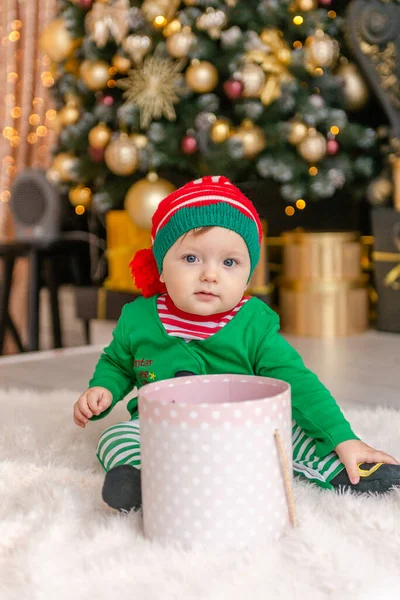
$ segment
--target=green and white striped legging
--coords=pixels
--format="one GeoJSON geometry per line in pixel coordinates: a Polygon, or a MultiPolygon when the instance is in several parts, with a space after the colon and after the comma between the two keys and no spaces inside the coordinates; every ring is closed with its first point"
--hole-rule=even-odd
{"type": "MultiPolygon", "coordinates": [[[[302,428],[293,421],[292,426],[293,456],[293,468],[294,474],[302,477],[322,487],[331,488],[330,482],[344,467],[334,451],[323,457],[318,457],[315,453],[315,441],[306,435],[302,428]]],[[[97,450],[97,456],[106,473],[112,468],[120,465],[127,464],[140,469],[140,432],[139,419],[135,418],[131,420],[113,425],[104,431],[99,440],[97,450]]]]}

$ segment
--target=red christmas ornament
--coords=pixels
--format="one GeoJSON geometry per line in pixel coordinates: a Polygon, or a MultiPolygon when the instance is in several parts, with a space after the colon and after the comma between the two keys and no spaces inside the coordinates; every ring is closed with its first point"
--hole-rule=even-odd
{"type": "Polygon", "coordinates": [[[113,105],[114,103],[114,99],[112,96],[108,95],[102,98],[102,101],[103,105],[108,106],[108,107],[113,105]]]}
{"type": "Polygon", "coordinates": [[[88,10],[92,7],[93,1],[94,0],[79,0],[79,6],[84,9],[87,10],[88,10]]]}
{"type": "Polygon", "coordinates": [[[238,80],[235,79],[231,79],[224,82],[223,87],[225,92],[228,97],[229,98],[233,100],[241,97],[244,87],[242,82],[238,80]]]}
{"type": "Polygon", "coordinates": [[[339,145],[337,141],[333,139],[327,141],[327,146],[326,148],[327,154],[332,156],[337,154],[339,150],[339,145]]]}
{"type": "Polygon", "coordinates": [[[89,146],[88,151],[89,154],[93,162],[103,162],[104,160],[104,149],[100,148],[96,148],[89,146]]]}
{"type": "Polygon", "coordinates": [[[330,6],[332,4],[332,0],[319,0],[320,5],[323,6],[330,6]]]}
{"type": "Polygon", "coordinates": [[[198,149],[198,146],[197,141],[195,137],[191,135],[185,135],[182,139],[181,144],[181,148],[184,154],[188,155],[196,153],[198,149]]]}

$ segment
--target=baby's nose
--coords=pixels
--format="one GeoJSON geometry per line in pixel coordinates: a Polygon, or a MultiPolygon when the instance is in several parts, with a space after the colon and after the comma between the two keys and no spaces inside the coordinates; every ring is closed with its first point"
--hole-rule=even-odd
{"type": "Polygon", "coordinates": [[[202,281],[215,281],[218,279],[218,275],[217,268],[214,266],[210,264],[206,265],[204,265],[204,267],[202,271],[201,278],[202,281]]]}

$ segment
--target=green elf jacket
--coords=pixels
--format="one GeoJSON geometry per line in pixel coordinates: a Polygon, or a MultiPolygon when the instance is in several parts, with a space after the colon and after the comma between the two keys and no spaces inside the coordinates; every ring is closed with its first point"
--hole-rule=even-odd
{"type": "MultiPolygon", "coordinates": [[[[316,443],[316,451],[319,456],[325,456],[341,442],[357,438],[336,402],[314,373],[305,367],[300,355],[279,333],[279,317],[273,310],[260,300],[254,297],[244,304],[232,320],[216,333],[204,340],[187,341],[168,335],[158,316],[157,307],[157,295],[147,299],[141,297],[124,306],[109,346],[105,348],[96,366],[94,374],[88,387],[100,386],[109,390],[113,397],[112,405],[99,416],[94,416],[91,420],[102,418],[136,386],[140,387],[150,382],[173,378],[177,371],[189,371],[197,374],[251,374],[284,380],[291,385],[293,418],[316,443]]],[[[137,416],[138,408],[137,397],[129,401],[127,408],[132,417],[137,416]]]]}

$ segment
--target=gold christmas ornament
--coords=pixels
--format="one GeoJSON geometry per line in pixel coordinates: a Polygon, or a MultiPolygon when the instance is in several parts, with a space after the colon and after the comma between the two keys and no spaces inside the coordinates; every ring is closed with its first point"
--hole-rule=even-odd
{"type": "Polygon", "coordinates": [[[130,59],[119,54],[116,54],[112,59],[112,66],[117,69],[117,71],[121,74],[126,74],[132,66],[130,59]]]}
{"type": "Polygon", "coordinates": [[[152,47],[152,41],[149,36],[145,35],[129,35],[122,41],[122,46],[125,51],[131,58],[135,64],[141,64],[145,56],[149,51],[152,47]]]}
{"type": "Polygon", "coordinates": [[[299,11],[303,12],[307,12],[318,8],[318,0],[296,0],[296,7],[299,11]]]}
{"type": "Polygon", "coordinates": [[[163,36],[167,38],[168,37],[182,30],[182,23],[178,20],[180,19],[174,19],[165,26],[163,30],[163,36]]]}
{"type": "Polygon", "coordinates": [[[251,120],[246,119],[237,130],[234,137],[240,139],[243,145],[244,156],[247,158],[253,158],[259,154],[266,146],[266,138],[262,129],[254,124],[251,120]]]}
{"type": "Polygon", "coordinates": [[[81,41],[80,39],[74,39],[66,28],[64,19],[58,18],[49,23],[40,36],[40,46],[53,62],[61,62],[67,59],[76,47],[80,45],[81,41]]]}
{"type": "Polygon", "coordinates": [[[128,18],[130,6],[129,0],[116,0],[112,5],[104,4],[98,2],[94,2],[91,9],[87,14],[85,18],[85,27],[90,39],[94,41],[98,47],[104,47],[111,36],[119,45],[129,31],[129,18],[128,18]]]}
{"type": "Polygon", "coordinates": [[[317,132],[315,128],[310,128],[305,138],[298,144],[297,149],[299,153],[304,159],[310,163],[316,163],[322,160],[326,155],[326,141],[324,137],[321,133],[317,132]]]}
{"type": "Polygon", "coordinates": [[[83,81],[87,88],[93,91],[98,91],[105,88],[110,77],[109,70],[109,64],[101,60],[84,60],[81,65],[80,74],[83,81]]]}
{"type": "Polygon", "coordinates": [[[187,57],[192,46],[196,40],[196,36],[192,31],[190,27],[184,27],[180,32],[175,33],[168,37],[166,43],[168,51],[172,57],[177,58],[182,58],[187,57]]]}
{"type": "Polygon", "coordinates": [[[251,63],[247,63],[243,68],[241,72],[241,79],[244,87],[243,88],[242,96],[248,98],[253,98],[260,97],[260,95],[264,86],[266,77],[264,71],[259,65],[251,63]]]}
{"type": "Polygon", "coordinates": [[[131,186],[125,197],[124,207],[135,224],[142,229],[151,230],[152,222],[151,220],[154,213],[160,203],[165,197],[176,189],[174,185],[168,181],[159,177],[154,173],[150,173],[146,178],[140,180],[131,186]]]}
{"type": "Polygon", "coordinates": [[[352,63],[339,66],[337,73],[344,81],[344,91],[343,89],[346,109],[351,110],[359,110],[364,107],[368,100],[369,96],[369,92],[366,84],[359,70],[356,65],[352,63]]]}
{"type": "Polygon", "coordinates": [[[183,61],[173,61],[167,58],[159,58],[155,56],[146,57],[141,67],[129,72],[129,77],[118,81],[117,86],[125,90],[123,95],[127,103],[135,103],[140,109],[140,122],[142,128],[146,128],[153,119],[160,119],[163,115],[169,120],[176,120],[176,115],[175,110],[173,105],[179,101],[179,74],[184,65],[183,61]]]}
{"type": "Polygon", "coordinates": [[[291,62],[291,51],[284,39],[280,30],[271,28],[263,30],[260,35],[260,48],[247,52],[245,56],[245,61],[250,64],[254,63],[260,67],[264,74],[264,84],[258,95],[263,105],[267,106],[280,97],[282,84],[293,78],[288,69],[291,62]]]}
{"type": "Polygon", "coordinates": [[[80,116],[80,112],[77,106],[73,103],[69,103],[59,111],[58,115],[60,124],[64,126],[72,125],[78,121],[80,116]]]}
{"type": "Polygon", "coordinates": [[[144,148],[148,143],[148,139],[146,135],[138,133],[134,133],[129,136],[135,145],[139,150],[144,148]]]}
{"type": "Polygon", "coordinates": [[[115,174],[121,176],[128,176],[136,170],[138,163],[138,151],[136,146],[127,134],[122,134],[116,139],[111,141],[106,148],[104,156],[105,162],[109,169],[115,174]]]}
{"type": "Polygon", "coordinates": [[[218,82],[218,72],[215,66],[207,61],[199,61],[196,59],[190,64],[185,73],[186,81],[191,90],[197,93],[207,93],[213,91],[218,82]]]}
{"type": "Polygon", "coordinates": [[[68,182],[74,180],[74,174],[73,172],[76,167],[78,163],[78,159],[71,153],[60,153],[54,157],[51,167],[51,175],[57,178],[58,176],[58,181],[64,182],[68,182]]]}
{"type": "Polygon", "coordinates": [[[219,39],[221,35],[221,30],[226,26],[227,22],[227,18],[225,13],[221,10],[216,10],[212,7],[208,7],[204,13],[199,16],[196,20],[196,28],[202,31],[207,31],[211,39],[219,39]]]}
{"type": "Polygon", "coordinates": [[[144,14],[146,19],[150,22],[154,23],[157,17],[164,17],[167,21],[171,21],[175,17],[178,7],[180,3],[180,0],[144,0],[141,5],[141,9],[144,14]]]}
{"type": "Polygon", "coordinates": [[[366,194],[369,202],[374,205],[381,205],[386,203],[393,193],[393,184],[391,180],[383,176],[381,176],[371,181],[367,188],[366,194]]]}
{"type": "Polygon", "coordinates": [[[92,200],[92,194],[91,190],[83,185],[79,185],[70,189],[69,194],[68,194],[71,205],[75,207],[81,204],[85,209],[89,208],[92,200]]]}
{"type": "Polygon", "coordinates": [[[308,127],[303,123],[299,121],[295,120],[290,123],[290,131],[288,137],[288,142],[293,145],[298,145],[306,136],[308,132],[308,127]]]}
{"type": "Polygon", "coordinates": [[[111,131],[104,123],[100,123],[92,128],[89,133],[88,137],[90,146],[97,149],[104,149],[110,141],[111,137],[111,131]]]}
{"type": "Polygon", "coordinates": [[[305,42],[305,66],[310,73],[314,73],[316,68],[334,67],[339,56],[340,50],[338,42],[322,31],[318,29],[315,34],[307,38],[305,42]]]}
{"type": "Polygon", "coordinates": [[[230,136],[232,128],[232,124],[230,120],[226,118],[222,117],[216,120],[211,129],[210,135],[214,143],[221,143],[227,140],[230,136]]]}

